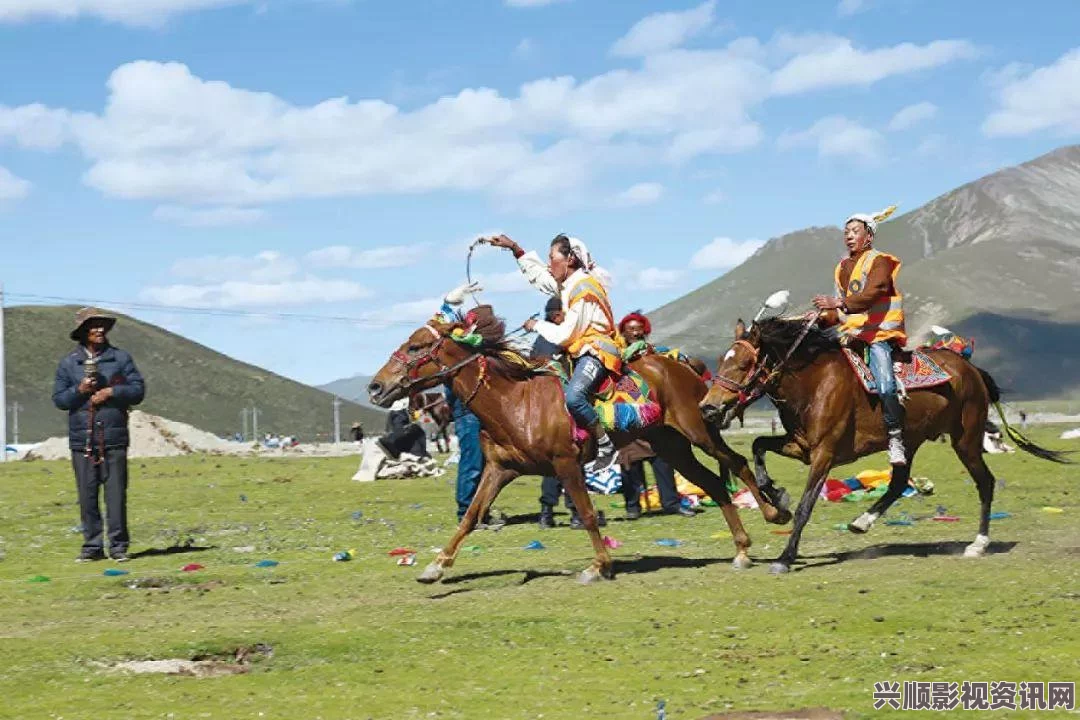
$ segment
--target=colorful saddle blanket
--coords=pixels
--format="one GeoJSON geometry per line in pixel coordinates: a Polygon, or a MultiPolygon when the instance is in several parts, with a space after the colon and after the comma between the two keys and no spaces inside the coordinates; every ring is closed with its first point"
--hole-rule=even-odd
{"type": "Polygon", "coordinates": [[[617,431],[630,431],[654,425],[662,418],[662,408],[655,398],[655,394],[643,377],[625,365],[623,371],[617,378],[609,377],[600,388],[594,401],[594,407],[605,429],[617,431]]]}
{"type": "MultiPolygon", "coordinates": [[[[894,362],[894,371],[898,383],[907,391],[934,387],[948,382],[951,376],[928,356],[919,350],[904,354],[905,362],[894,362]]],[[[860,380],[867,393],[877,394],[873,375],[862,356],[845,347],[844,354],[848,362],[860,380]]]]}

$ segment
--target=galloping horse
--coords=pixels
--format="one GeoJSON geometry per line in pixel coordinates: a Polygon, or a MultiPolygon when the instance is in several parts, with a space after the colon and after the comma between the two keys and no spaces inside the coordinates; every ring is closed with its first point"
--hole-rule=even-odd
{"type": "MultiPolygon", "coordinates": [[[[578,578],[585,583],[612,576],[612,561],[598,531],[596,516],[585,486],[581,465],[596,452],[591,440],[585,448],[576,444],[559,377],[539,373],[504,343],[504,323],[493,315],[490,306],[480,306],[466,316],[468,324],[432,321],[415,331],[375,376],[368,389],[372,402],[383,407],[413,392],[446,382],[480,420],[485,469],[476,495],[452,539],[418,578],[419,582],[435,582],[452,566],[462,542],[505,485],[521,474],[558,476],[572,497],[592,541],[596,559],[578,578]],[[464,334],[482,339],[476,346],[454,340],[464,334]]],[[[722,469],[733,469],[753,492],[767,521],[784,524],[791,516],[762,498],[746,461],[706,427],[698,406],[707,389],[700,377],[688,365],[660,355],[646,355],[630,364],[655,390],[663,411],[663,423],[635,433],[612,433],[617,445],[638,437],[647,438],[655,450],[694,483],[705,490],[720,506],[733,536],[736,552],[733,563],[736,568],[748,567],[750,542],[723,481],[695,458],[692,445],[719,459],[722,469]]]]}
{"type": "Polygon", "coordinates": [[[419,392],[410,397],[410,411],[414,413],[418,412],[427,415],[430,423],[433,427],[433,431],[429,436],[434,439],[438,452],[449,452],[450,444],[448,429],[452,419],[452,411],[442,392],[419,392]]]}
{"type": "MultiPolygon", "coordinates": [[[[795,525],[786,547],[770,570],[775,573],[787,572],[796,558],[799,540],[830,469],[884,449],[887,441],[878,402],[867,393],[843,356],[838,342],[804,320],[770,319],[754,324],[747,333],[738,338],[721,361],[710,390],[701,406],[705,419],[722,430],[759,396],[768,395],[778,408],[787,436],[758,438],[753,445],[758,481],[765,491],[771,483],[764,465],[764,452],[772,451],[810,465],[809,479],[795,514],[795,525]]],[[[906,403],[904,442],[907,449],[907,466],[894,466],[888,491],[867,511],[848,526],[853,532],[864,533],[906,490],[912,459],[923,442],[948,434],[955,452],[977,485],[981,503],[979,535],[965,550],[965,557],[981,557],[989,544],[989,526],[995,479],[982,458],[984,430],[990,405],[995,404],[1007,432],[1021,449],[1041,458],[1062,463],[1070,462],[1060,453],[1037,446],[1008,426],[998,403],[1000,392],[992,377],[957,354],[945,349],[925,353],[952,377],[947,384],[912,391],[906,403]]]]}

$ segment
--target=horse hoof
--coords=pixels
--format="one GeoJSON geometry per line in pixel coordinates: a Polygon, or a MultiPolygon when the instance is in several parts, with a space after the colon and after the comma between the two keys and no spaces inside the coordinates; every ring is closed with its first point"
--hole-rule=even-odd
{"type": "Polygon", "coordinates": [[[751,568],[753,563],[746,554],[740,554],[735,557],[732,562],[732,568],[735,570],[743,570],[751,568]]]}
{"type": "Polygon", "coordinates": [[[786,509],[778,507],[776,509],[776,514],[770,519],[766,519],[769,524],[784,525],[790,523],[793,517],[792,513],[786,509]]]}
{"type": "Polygon", "coordinates": [[[578,583],[582,585],[590,585],[603,580],[605,576],[600,570],[590,567],[579,574],[578,579],[578,583]]]}
{"type": "Polygon", "coordinates": [[[973,544],[966,547],[962,557],[969,558],[979,558],[985,556],[985,549],[981,547],[978,547],[973,544]]]}
{"type": "Polygon", "coordinates": [[[437,563],[433,562],[427,566],[421,575],[417,577],[417,581],[424,584],[431,584],[437,582],[442,579],[444,572],[442,567],[437,563]]]}
{"type": "Polygon", "coordinates": [[[790,567],[786,564],[781,562],[775,562],[770,565],[770,574],[777,575],[785,574],[790,571],[790,567]]]}

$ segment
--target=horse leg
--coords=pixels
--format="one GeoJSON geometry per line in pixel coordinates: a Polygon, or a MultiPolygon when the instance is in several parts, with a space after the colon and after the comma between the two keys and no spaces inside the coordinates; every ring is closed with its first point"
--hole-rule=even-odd
{"type": "Polygon", "coordinates": [[[452,567],[463,541],[475,528],[480,518],[482,511],[491,505],[503,487],[517,476],[516,472],[502,468],[493,463],[488,463],[485,467],[475,495],[449,543],[438,554],[435,560],[429,564],[417,579],[418,582],[428,584],[436,582],[442,578],[446,568],[452,567]]]}
{"type": "Polygon", "coordinates": [[[885,494],[881,497],[866,511],[859,516],[848,525],[848,530],[853,533],[860,534],[866,533],[872,526],[904,492],[908,487],[914,455],[922,443],[916,443],[908,446],[906,452],[907,464],[902,466],[891,466],[890,484],[885,494]]]}
{"type": "Polygon", "coordinates": [[[807,484],[795,513],[794,527],[784,550],[779,557],[770,567],[770,572],[774,574],[787,573],[797,557],[800,538],[831,468],[834,455],[832,447],[825,447],[818,445],[811,450],[811,461],[807,484]]]}
{"type": "Polygon", "coordinates": [[[732,503],[725,481],[698,461],[688,440],[674,431],[658,437],[651,441],[654,449],[690,481],[707,492],[719,505],[733,537],[736,553],[731,565],[736,569],[745,569],[750,567],[752,563],[748,556],[747,552],[752,543],[743,526],[736,507],[732,503]]]}
{"type": "Polygon", "coordinates": [[[786,525],[792,518],[792,514],[787,509],[788,502],[787,491],[778,486],[772,485],[764,487],[758,486],[757,480],[746,459],[732,449],[724,438],[712,425],[706,425],[702,419],[702,425],[708,443],[700,443],[695,435],[687,435],[690,441],[728,467],[742,482],[751,493],[756,501],[762,517],[773,525],[786,525]]]}
{"type": "Polygon", "coordinates": [[[977,418],[970,418],[974,413],[965,412],[963,425],[958,433],[954,433],[952,437],[953,449],[971,476],[977,488],[981,504],[981,511],[979,531],[974,541],[965,548],[964,557],[974,558],[983,556],[990,542],[989,532],[990,516],[996,480],[983,459],[983,422],[977,422],[977,418]]]}
{"type": "Polygon", "coordinates": [[[611,557],[600,535],[597,516],[587,490],[581,467],[576,458],[556,461],[554,467],[557,476],[562,482],[564,489],[568,492],[592,542],[595,554],[592,564],[581,573],[578,579],[581,584],[589,584],[603,578],[610,579],[614,577],[611,557]]]}
{"type": "Polygon", "coordinates": [[[752,452],[755,468],[755,479],[760,489],[779,509],[788,510],[790,506],[790,498],[785,488],[778,486],[768,473],[765,463],[765,452],[771,452],[798,460],[804,463],[809,464],[809,458],[802,446],[797,443],[789,436],[761,436],[754,439],[752,446],[752,452]]]}

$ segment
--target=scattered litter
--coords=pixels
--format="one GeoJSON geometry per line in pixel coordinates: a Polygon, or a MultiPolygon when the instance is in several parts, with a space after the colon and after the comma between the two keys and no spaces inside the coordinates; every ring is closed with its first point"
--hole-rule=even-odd
{"type": "Polygon", "coordinates": [[[717,507],[720,505],[716,501],[709,497],[707,497],[701,501],[701,505],[705,507],[717,507]]]}
{"type": "Polygon", "coordinates": [[[1080,439],[1080,427],[1075,429],[1065,431],[1060,435],[1060,439],[1080,439]]]}
{"type": "Polygon", "coordinates": [[[529,550],[542,550],[546,549],[544,545],[538,540],[533,540],[522,549],[529,550]]]}
{"type": "Polygon", "coordinates": [[[937,515],[930,519],[934,521],[947,522],[956,522],[961,519],[957,516],[941,515],[937,515]]]}
{"type": "MultiPolygon", "coordinates": [[[[477,553],[481,552],[482,547],[478,545],[471,545],[462,547],[462,551],[477,553]]],[[[441,548],[437,551],[441,552],[441,548]]]]}
{"type": "Polygon", "coordinates": [[[1011,513],[1001,511],[1003,512],[994,512],[990,514],[989,519],[993,520],[1004,519],[1011,517],[1011,513]]]}
{"type": "Polygon", "coordinates": [[[363,517],[363,511],[358,510],[351,513],[351,519],[355,521],[360,521],[363,517]]]}
{"type": "Polygon", "coordinates": [[[667,547],[677,547],[683,544],[680,540],[668,538],[663,538],[656,541],[656,545],[667,547]]]}
{"type": "Polygon", "coordinates": [[[29,578],[27,582],[36,583],[40,583],[49,582],[50,580],[49,576],[40,575],[36,575],[30,578],[29,578]]]}
{"type": "Polygon", "coordinates": [[[69,531],[74,534],[82,533],[83,531],[83,526],[81,525],[77,525],[79,526],[75,526],[71,527],[69,531]]]}
{"type": "Polygon", "coordinates": [[[892,519],[886,520],[885,525],[890,526],[911,526],[914,524],[913,521],[909,519],[898,518],[896,519],[892,519]]]}
{"type": "Polygon", "coordinates": [[[244,494],[240,494],[239,497],[240,501],[243,502],[247,502],[247,496],[244,494]]]}
{"type": "Polygon", "coordinates": [[[418,509],[422,509],[424,507],[422,503],[415,503],[409,505],[409,508],[414,510],[418,509]]]}
{"type": "Polygon", "coordinates": [[[612,501],[609,506],[610,508],[615,509],[620,509],[624,507],[625,503],[621,501],[612,501]]]}
{"type": "Polygon", "coordinates": [[[258,562],[253,566],[263,568],[275,567],[280,563],[275,560],[265,559],[258,562]]]}
{"type": "Polygon", "coordinates": [[[770,532],[776,535],[792,535],[792,529],[775,529],[770,532]]]}
{"type": "Polygon", "coordinates": [[[718,540],[723,539],[729,539],[733,536],[730,531],[718,531],[710,536],[709,538],[718,540]]]}
{"type": "Polygon", "coordinates": [[[332,559],[336,562],[346,562],[350,561],[354,558],[356,550],[351,549],[349,550],[341,551],[333,555],[332,559]]]}
{"type": "Polygon", "coordinates": [[[607,548],[612,549],[616,549],[622,546],[624,544],[611,536],[604,535],[603,538],[603,543],[607,548]]]}
{"type": "Polygon", "coordinates": [[[849,530],[847,523],[837,523],[832,526],[832,529],[841,532],[848,532],[849,530]]]}
{"type": "Polygon", "coordinates": [[[232,548],[232,550],[239,553],[249,553],[254,552],[255,548],[254,546],[236,546],[232,548]]]}
{"type": "Polygon", "coordinates": [[[181,571],[186,572],[193,572],[198,571],[204,569],[203,565],[196,563],[190,563],[185,565],[181,569],[181,571]]]}
{"type": "Polygon", "coordinates": [[[741,509],[754,509],[758,508],[758,504],[749,489],[742,489],[733,496],[732,501],[735,506],[741,509]]]}
{"type": "Polygon", "coordinates": [[[1053,514],[1059,514],[1064,513],[1064,509],[1062,508],[1049,506],[1045,506],[1041,509],[1045,512],[1053,514]]]}
{"type": "Polygon", "coordinates": [[[397,561],[397,565],[402,566],[412,566],[416,564],[416,559],[415,555],[410,554],[405,556],[400,557],[397,561]]]}
{"type": "Polygon", "coordinates": [[[111,577],[127,575],[129,571],[116,568],[109,568],[103,571],[103,575],[111,577]]]}
{"type": "Polygon", "coordinates": [[[415,555],[417,551],[404,547],[398,547],[388,552],[388,556],[398,556],[415,555]]]}

